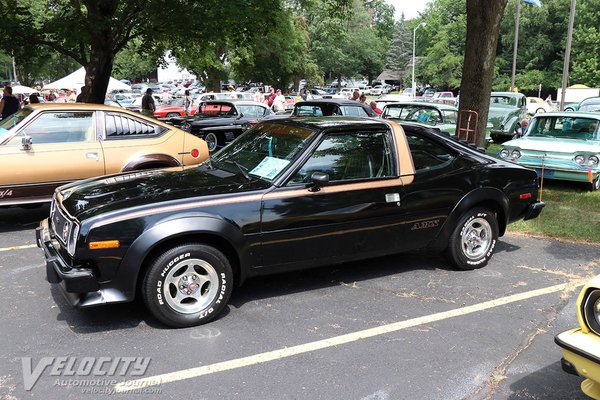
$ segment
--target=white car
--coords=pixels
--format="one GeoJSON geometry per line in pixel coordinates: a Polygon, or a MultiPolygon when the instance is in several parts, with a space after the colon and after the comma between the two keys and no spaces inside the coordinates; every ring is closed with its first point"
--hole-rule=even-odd
{"type": "Polygon", "coordinates": [[[340,94],[347,98],[352,98],[354,91],[359,91],[360,93],[360,89],[357,87],[346,87],[341,89],[340,94]]]}
{"type": "Polygon", "coordinates": [[[527,113],[533,115],[540,113],[549,112],[554,111],[553,107],[544,100],[538,97],[526,97],[527,107],[527,113]]]}

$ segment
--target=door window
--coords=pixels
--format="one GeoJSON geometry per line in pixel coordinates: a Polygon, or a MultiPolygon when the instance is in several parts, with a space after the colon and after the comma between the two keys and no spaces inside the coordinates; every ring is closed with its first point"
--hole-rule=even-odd
{"type": "Polygon", "coordinates": [[[42,114],[23,129],[8,142],[8,145],[21,145],[22,138],[26,136],[31,137],[34,146],[38,144],[65,143],[90,142],[96,139],[94,124],[93,112],[47,112],[42,114]]]}
{"type": "Polygon", "coordinates": [[[292,178],[288,184],[310,183],[311,175],[315,172],[321,172],[329,175],[330,182],[372,179],[390,177],[395,173],[392,153],[390,145],[391,141],[387,132],[355,132],[351,133],[326,135],[312,155],[292,178]]]}

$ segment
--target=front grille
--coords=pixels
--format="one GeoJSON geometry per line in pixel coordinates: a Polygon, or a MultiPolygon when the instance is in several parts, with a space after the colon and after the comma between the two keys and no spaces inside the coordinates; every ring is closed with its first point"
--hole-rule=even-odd
{"type": "Polygon", "coordinates": [[[51,223],[51,228],[54,234],[62,244],[66,246],[70,235],[73,228],[73,222],[66,217],[56,201],[54,200],[52,203],[51,213],[50,217],[51,223]]]}

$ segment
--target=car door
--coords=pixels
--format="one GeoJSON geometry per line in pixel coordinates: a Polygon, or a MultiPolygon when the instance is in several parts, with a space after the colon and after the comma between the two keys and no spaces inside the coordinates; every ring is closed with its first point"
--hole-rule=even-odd
{"type": "Polygon", "coordinates": [[[360,130],[323,134],[310,156],[292,174],[283,186],[264,196],[261,225],[263,265],[270,266],[292,267],[296,265],[315,265],[391,253],[403,249],[406,242],[402,232],[406,230],[400,199],[403,190],[402,179],[398,176],[396,156],[391,132],[383,130],[371,131],[360,130]],[[329,174],[330,183],[316,192],[306,187],[315,171],[329,174]]]}
{"type": "Polygon", "coordinates": [[[20,129],[13,138],[0,148],[0,158],[3,168],[0,184],[4,189],[11,191],[10,201],[33,202],[50,198],[56,187],[72,181],[97,176],[104,175],[104,162],[102,150],[98,141],[95,120],[93,111],[44,111],[20,129]],[[22,142],[24,138],[31,140],[31,144],[23,146],[22,142]]]}

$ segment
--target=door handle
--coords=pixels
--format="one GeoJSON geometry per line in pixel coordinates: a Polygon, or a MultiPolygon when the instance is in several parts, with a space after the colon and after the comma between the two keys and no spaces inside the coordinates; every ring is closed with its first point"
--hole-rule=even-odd
{"type": "Polygon", "coordinates": [[[86,158],[89,159],[95,159],[97,162],[99,159],[98,153],[94,152],[88,152],[90,153],[86,153],[86,158]]]}
{"type": "Polygon", "coordinates": [[[397,203],[398,206],[400,206],[400,197],[399,193],[389,193],[385,195],[386,203],[397,203]]]}

